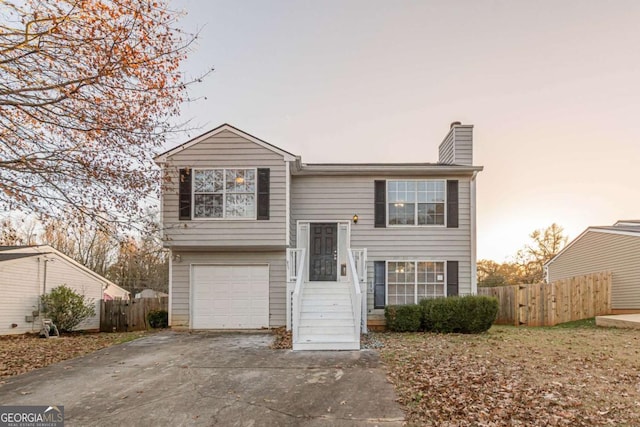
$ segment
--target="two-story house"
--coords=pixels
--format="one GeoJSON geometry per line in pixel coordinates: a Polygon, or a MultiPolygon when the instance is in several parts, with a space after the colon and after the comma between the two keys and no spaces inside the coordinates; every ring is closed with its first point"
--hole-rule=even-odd
{"type": "Polygon", "coordinates": [[[386,305],[417,303],[420,299],[476,293],[476,176],[483,168],[472,164],[473,126],[454,122],[440,146],[438,163],[355,163],[306,164],[300,157],[226,124],[155,157],[163,172],[162,215],[164,245],[171,250],[169,319],[171,327],[194,329],[246,329],[285,326],[293,330],[294,349],[359,349],[359,336],[367,327],[367,319],[380,317],[386,305]]]}

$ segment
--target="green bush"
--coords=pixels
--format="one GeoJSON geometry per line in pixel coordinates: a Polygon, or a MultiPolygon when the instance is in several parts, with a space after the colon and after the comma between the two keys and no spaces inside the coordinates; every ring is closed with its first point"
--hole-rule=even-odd
{"type": "Polygon", "coordinates": [[[421,330],[422,316],[422,310],[420,305],[396,305],[394,306],[389,306],[385,307],[385,313],[386,327],[390,330],[396,332],[415,332],[421,330]]]}
{"type": "Polygon", "coordinates": [[[496,298],[483,296],[466,296],[464,297],[453,297],[422,300],[420,304],[422,311],[422,328],[427,331],[446,333],[480,333],[489,329],[497,317],[498,309],[498,302],[496,298]]]}
{"type": "Polygon", "coordinates": [[[58,330],[68,332],[73,331],[80,323],[96,314],[94,300],[79,294],[69,287],[62,285],[51,290],[48,294],[41,296],[41,300],[42,310],[47,317],[52,319],[53,323],[57,326],[58,330]]]}
{"type": "Polygon", "coordinates": [[[168,328],[168,312],[165,310],[155,310],[149,312],[147,316],[147,320],[149,324],[152,328],[168,328]]]}

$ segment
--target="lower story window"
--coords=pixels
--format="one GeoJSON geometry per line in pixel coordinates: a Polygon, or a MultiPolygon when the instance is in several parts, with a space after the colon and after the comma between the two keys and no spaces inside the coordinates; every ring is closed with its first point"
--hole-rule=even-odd
{"type": "Polygon", "coordinates": [[[387,264],[387,304],[394,305],[414,304],[425,298],[433,298],[446,296],[445,285],[445,262],[421,261],[389,261],[387,264]]]}

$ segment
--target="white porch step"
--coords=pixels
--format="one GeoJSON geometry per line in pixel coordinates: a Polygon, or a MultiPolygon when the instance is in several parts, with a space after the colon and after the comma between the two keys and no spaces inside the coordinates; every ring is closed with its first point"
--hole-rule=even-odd
{"type": "Polygon", "coordinates": [[[306,283],[302,285],[302,289],[306,291],[306,290],[313,291],[328,291],[347,292],[351,292],[349,288],[346,284],[342,283],[337,284],[335,283],[330,283],[327,285],[319,285],[306,283]]]}
{"type": "Polygon", "coordinates": [[[347,326],[327,326],[320,324],[316,324],[311,326],[306,326],[300,325],[299,330],[300,337],[301,336],[316,335],[320,334],[343,335],[349,335],[353,336],[354,327],[353,325],[347,326]]]}
{"type": "Polygon", "coordinates": [[[352,331],[351,333],[343,334],[321,333],[307,333],[305,334],[301,333],[299,338],[299,342],[303,343],[308,342],[349,342],[354,341],[354,335],[352,331]]]}
{"type": "Polygon", "coordinates": [[[327,327],[331,328],[338,327],[345,327],[354,328],[354,321],[352,317],[350,318],[335,319],[319,318],[315,318],[309,319],[301,318],[300,323],[300,327],[327,327]]]}
{"type": "Polygon", "coordinates": [[[301,311],[301,320],[319,320],[323,319],[330,320],[348,320],[353,321],[353,315],[350,310],[343,311],[336,311],[332,312],[322,311],[301,311]]]}
{"type": "Polygon", "coordinates": [[[336,302],[347,303],[351,304],[351,299],[349,295],[324,294],[317,294],[311,295],[307,294],[303,294],[302,301],[326,300],[330,300],[336,302]]]}
{"type": "Polygon", "coordinates": [[[344,342],[313,342],[293,343],[293,351],[301,351],[305,350],[309,351],[316,350],[360,350],[360,345],[359,341],[346,341],[344,342]]]}
{"type": "Polygon", "coordinates": [[[351,313],[351,306],[342,306],[322,304],[316,304],[312,303],[304,304],[301,309],[301,313],[316,313],[320,312],[331,313],[351,313]]]}
{"type": "Polygon", "coordinates": [[[338,288],[316,288],[308,289],[310,288],[303,287],[302,291],[304,296],[309,295],[332,295],[347,296],[350,294],[350,290],[342,287],[338,288]]]}

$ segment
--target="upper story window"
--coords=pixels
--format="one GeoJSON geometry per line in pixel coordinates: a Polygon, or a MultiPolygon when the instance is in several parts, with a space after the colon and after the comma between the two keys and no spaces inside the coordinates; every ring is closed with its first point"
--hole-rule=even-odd
{"type": "Polygon", "coordinates": [[[387,186],[388,225],[445,225],[446,180],[388,180],[387,186]]]}
{"type": "Polygon", "coordinates": [[[193,175],[193,218],[256,219],[256,169],[196,169],[193,175]]]}

